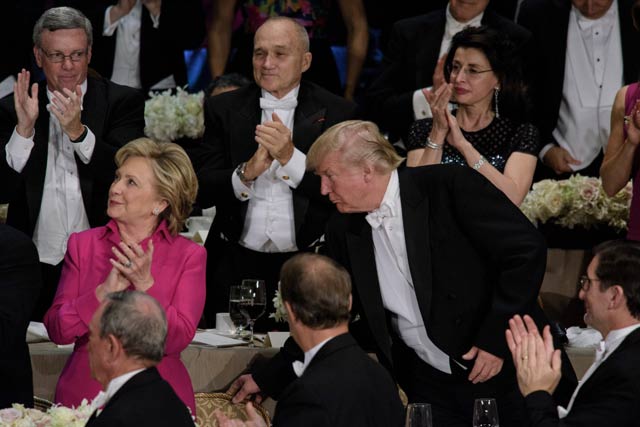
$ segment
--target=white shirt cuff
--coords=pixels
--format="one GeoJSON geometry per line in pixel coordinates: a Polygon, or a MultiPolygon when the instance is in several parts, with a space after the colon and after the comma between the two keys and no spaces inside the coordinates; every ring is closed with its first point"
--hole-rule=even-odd
{"type": "Polygon", "coordinates": [[[286,165],[277,167],[276,176],[286,183],[291,188],[297,188],[304,176],[306,165],[306,155],[296,148],[295,148],[292,156],[286,165]]]}
{"type": "Polygon", "coordinates": [[[244,184],[240,178],[235,172],[235,169],[231,177],[234,193],[237,199],[241,201],[246,201],[252,198],[253,193],[252,188],[244,184]]]}
{"type": "MultiPolygon", "coordinates": [[[[95,146],[96,141],[95,136],[91,130],[87,126],[87,134],[83,141],[79,142],[71,143],[76,153],[84,164],[88,164],[90,162],[95,146]]],[[[64,136],[67,138],[69,137],[66,135],[64,136]]]]}
{"type": "Polygon", "coordinates": [[[421,89],[418,89],[413,94],[413,105],[414,117],[416,120],[428,118],[432,118],[432,113],[429,105],[421,89]]]}
{"type": "Polygon", "coordinates": [[[25,138],[18,134],[15,128],[8,142],[5,147],[7,164],[14,170],[19,173],[23,170],[30,156],[30,153],[34,145],[33,138],[35,134],[35,130],[29,138],[25,138]]]}
{"type": "Polygon", "coordinates": [[[539,153],[539,157],[540,161],[543,161],[543,159],[546,154],[549,150],[555,146],[555,144],[549,143],[543,147],[539,153]]]}
{"type": "Polygon", "coordinates": [[[103,30],[103,36],[112,36],[116,30],[118,25],[118,21],[114,22],[116,23],[111,23],[110,16],[110,11],[113,6],[111,6],[106,9],[105,14],[103,30]]]}

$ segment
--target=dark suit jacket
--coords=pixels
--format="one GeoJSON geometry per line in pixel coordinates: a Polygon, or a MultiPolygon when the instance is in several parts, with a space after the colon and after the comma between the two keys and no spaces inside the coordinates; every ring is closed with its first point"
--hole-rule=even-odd
{"type": "Polygon", "coordinates": [[[548,393],[541,391],[530,394],[525,399],[532,423],[532,427],[591,426],[602,426],[607,425],[619,427],[632,426],[637,426],[640,418],[640,371],[637,364],[640,359],[640,329],[635,329],[621,344],[595,371],[582,386],[577,395],[570,413],[566,418],[559,420],[554,400],[548,393]]]}
{"type": "Polygon", "coordinates": [[[124,384],[108,402],[98,417],[92,416],[86,425],[88,427],[124,427],[128,426],[137,427],[150,426],[193,427],[194,423],[188,409],[175,393],[171,387],[159,374],[156,368],[149,368],[137,374],[124,384]]]}
{"type": "MultiPolygon", "coordinates": [[[[384,129],[405,140],[410,126],[414,119],[412,99],[413,91],[433,85],[433,73],[437,62],[446,22],[446,10],[442,9],[428,14],[402,20],[394,25],[392,35],[383,62],[381,73],[367,91],[368,115],[384,129]]],[[[522,48],[529,42],[531,36],[528,31],[509,20],[487,9],[483,16],[482,23],[508,35],[516,45],[522,48]]]]}
{"type": "MultiPolygon", "coordinates": [[[[511,202],[487,180],[471,169],[456,166],[436,165],[419,168],[407,168],[399,172],[401,200],[407,255],[418,302],[429,336],[438,347],[460,363],[470,365],[461,358],[473,345],[504,359],[507,366],[510,356],[504,336],[510,318],[517,313],[531,313],[538,321],[543,322],[536,300],[545,269],[546,249],[542,236],[511,202]]],[[[371,228],[365,219],[365,214],[336,215],[329,223],[326,236],[329,253],[351,271],[355,292],[354,307],[368,323],[383,362],[392,365],[391,335],[382,301],[375,263],[371,228]]]]}
{"type": "MultiPolygon", "coordinates": [[[[178,87],[184,86],[187,82],[187,76],[184,55],[184,50],[199,48],[205,36],[205,23],[202,2],[197,0],[162,0],[159,28],[154,28],[152,19],[147,8],[143,6],[142,11],[140,35],[140,55],[139,59],[142,90],[146,94],[150,87],[172,74],[178,87]]],[[[104,16],[106,7],[118,3],[114,0],[101,0],[92,2],[81,8],[90,18],[94,26],[94,40],[92,66],[107,79],[112,77],[117,31],[110,37],[103,36],[104,16]]]]}
{"type": "Polygon", "coordinates": [[[24,234],[7,225],[0,224],[0,385],[0,408],[10,407],[12,403],[22,403],[29,406],[33,406],[33,389],[31,364],[28,347],[26,343],[26,332],[41,285],[41,275],[39,264],[38,254],[32,241],[24,234]]]}
{"type": "MultiPolygon", "coordinates": [[[[210,235],[218,237],[222,232],[230,241],[237,241],[244,225],[247,203],[239,202],[234,194],[230,176],[239,164],[250,159],[256,151],[255,128],[261,121],[261,110],[259,104],[262,89],[253,84],[238,90],[209,98],[205,105],[205,133],[202,151],[194,160],[197,165],[203,165],[198,174],[200,186],[198,200],[202,207],[217,206],[217,211],[210,235]]],[[[353,118],[355,114],[355,105],[331,93],[312,83],[303,81],[300,87],[294,119],[293,140],[296,147],[305,154],[318,136],[334,124],[353,118]]],[[[302,250],[322,235],[327,217],[333,208],[319,192],[319,180],[313,173],[307,173],[301,183],[293,192],[294,217],[297,246],[302,250]]],[[[208,247],[214,239],[207,238],[208,247]]]]}
{"type": "Polygon", "coordinates": [[[305,426],[328,427],[398,427],[403,425],[404,412],[396,386],[388,372],[366,354],[348,333],[333,338],[323,346],[315,356],[301,377],[292,382],[284,391],[278,402],[273,422],[274,427],[294,427],[305,426]]]}
{"type": "MultiPolygon", "coordinates": [[[[104,225],[107,221],[106,213],[108,190],[113,178],[115,169],[114,156],[118,148],[136,138],[144,136],[144,99],[140,91],[111,83],[104,79],[88,77],[87,91],[83,101],[82,121],[94,134],[97,140],[90,163],[85,164],[75,155],[84,205],[91,227],[104,225]]],[[[31,236],[40,211],[45,178],[49,135],[49,114],[46,108],[48,101],[44,81],[39,86],[39,116],[35,125],[34,146],[23,171],[19,174],[9,168],[4,155],[0,161],[1,175],[9,181],[10,194],[1,194],[11,202],[7,222],[31,236]]],[[[13,95],[0,100],[0,142],[3,148],[8,142],[17,122],[14,106],[13,95]]]]}
{"type": "MultiPolygon", "coordinates": [[[[533,74],[532,91],[534,106],[534,120],[540,131],[543,145],[554,142],[552,133],[557,124],[562,95],[565,70],[568,28],[571,5],[571,0],[527,0],[522,3],[519,15],[518,22],[533,33],[533,74]]],[[[618,14],[620,21],[620,30],[624,71],[624,85],[637,81],[640,68],[640,57],[637,50],[640,45],[640,34],[634,30],[630,11],[634,0],[618,0],[618,14]]]]}

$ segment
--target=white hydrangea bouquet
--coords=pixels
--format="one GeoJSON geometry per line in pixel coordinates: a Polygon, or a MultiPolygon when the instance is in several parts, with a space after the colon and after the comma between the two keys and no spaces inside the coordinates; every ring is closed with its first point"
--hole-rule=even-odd
{"type": "Polygon", "coordinates": [[[150,98],[145,103],[145,135],[159,142],[171,142],[183,137],[192,138],[198,138],[204,134],[204,116],[203,112],[204,92],[190,94],[181,88],[177,88],[176,94],[172,95],[170,90],[159,93],[150,92],[150,98]]]}
{"type": "Polygon", "coordinates": [[[0,426],[13,427],[81,427],[85,425],[95,408],[84,398],[80,406],[76,408],[70,408],[58,405],[52,406],[45,412],[32,408],[26,408],[21,404],[13,404],[12,407],[0,410],[0,426]]]}
{"type": "Polygon", "coordinates": [[[269,315],[269,318],[273,318],[278,322],[283,322],[283,323],[288,321],[286,311],[283,303],[281,297],[279,289],[277,289],[274,297],[272,301],[274,305],[275,311],[269,315]]]}
{"type": "Polygon", "coordinates": [[[520,207],[523,212],[534,224],[543,223],[550,221],[560,226],[571,229],[578,225],[588,229],[597,226],[608,226],[619,231],[626,229],[628,220],[632,191],[631,181],[613,197],[608,197],[605,193],[599,178],[587,177],[575,175],[566,180],[545,180],[535,183],[520,207]]]}

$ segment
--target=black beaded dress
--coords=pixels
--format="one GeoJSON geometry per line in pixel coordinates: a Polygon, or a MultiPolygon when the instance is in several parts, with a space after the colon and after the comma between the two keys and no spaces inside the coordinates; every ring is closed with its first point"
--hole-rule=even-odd
{"type": "MultiPolygon", "coordinates": [[[[485,159],[503,174],[508,157],[514,152],[520,152],[537,156],[540,149],[540,142],[538,129],[530,123],[516,123],[505,117],[495,117],[487,127],[478,131],[470,132],[461,129],[463,135],[485,159]]],[[[407,144],[407,151],[424,148],[432,127],[433,122],[431,118],[416,120],[410,127],[407,144]]],[[[444,144],[441,164],[456,164],[467,166],[467,162],[459,151],[447,143],[444,144]]]]}

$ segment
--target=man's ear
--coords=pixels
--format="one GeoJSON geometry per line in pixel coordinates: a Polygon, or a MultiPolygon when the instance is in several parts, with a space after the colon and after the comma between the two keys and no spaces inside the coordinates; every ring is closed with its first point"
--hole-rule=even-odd
{"type": "Polygon", "coordinates": [[[115,361],[123,354],[124,350],[121,343],[113,334],[109,334],[105,339],[107,341],[106,345],[107,349],[107,353],[109,357],[108,361],[115,361]]]}
{"type": "Polygon", "coordinates": [[[33,51],[36,62],[39,68],[42,68],[42,52],[40,48],[34,45],[33,47],[33,51]]]}
{"type": "Polygon", "coordinates": [[[609,288],[611,293],[609,301],[609,308],[616,309],[623,307],[626,307],[626,297],[624,293],[624,289],[619,285],[614,285],[609,288]]]}
{"type": "Polygon", "coordinates": [[[351,312],[353,299],[352,298],[352,294],[350,294],[349,297],[349,312],[351,312]]]}
{"type": "Polygon", "coordinates": [[[283,301],[284,306],[287,314],[287,318],[289,323],[293,323],[293,322],[297,321],[297,317],[295,315],[289,302],[285,301],[283,301]]]}
{"type": "Polygon", "coordinates": [[[302,71],[303,73],[307,71],[310,67],[312,59],[312,55],[311,52],[306,52],[303,54],[302,71]]]}

